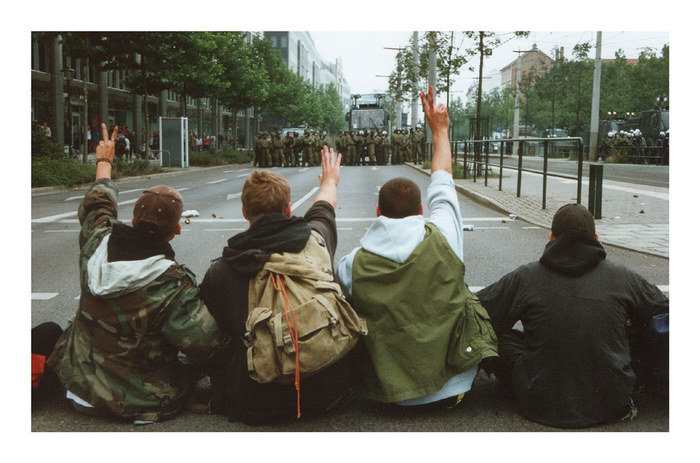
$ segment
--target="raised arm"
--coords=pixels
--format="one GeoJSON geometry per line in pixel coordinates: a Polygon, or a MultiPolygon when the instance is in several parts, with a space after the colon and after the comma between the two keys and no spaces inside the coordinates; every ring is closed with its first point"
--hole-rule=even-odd
{"type": "Polygon", "coordinates": [[[337,186],[339,182],[340,174],[340,169],[342,154],[335,155],[334,150],[326,145],[323,148],[321,153],[322,161],[322,173],[318,176],[321,184],[319,193],[314,202],[322,200],[328,202],[331,206],[335,208],[337,203],[337,186]]]}
{"type": "Polygon", "coordinates": [[[103,140],[100,141],[96,148],[96,181],[102,178],[111,179],[112,164],[115,156],[115,142],[118,132],[118,126],[114,127],[111,139],[110,138],[105,124],[102,122],[102,132],[103,140]]]}
{"type": "Polygon", "coordinates": [[[448,134],[449,124],[449,118],[447,108],[442,104],[434,105],[434,92],[432,86],[429,86],[427,98],[424,92],[421,92],[421,101],[426,118],[433,134],[433,141],[434,147],[431,168],[431,172],[442,170],[452,173],[452,158],[448,134]]]}

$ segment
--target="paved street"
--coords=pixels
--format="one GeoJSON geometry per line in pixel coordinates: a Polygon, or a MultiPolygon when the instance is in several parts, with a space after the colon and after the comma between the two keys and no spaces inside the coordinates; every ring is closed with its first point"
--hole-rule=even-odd
{"type": "MultiPolygon", "coordinates": [[[[603,164],[602,218],[596,221],[596,226],[601,242],[619,247],[669,258],[669,205],[668,166],[650,166],[603,164]]],[[[543,227],[549,227],[554,214],[559,207],[567,203],[577,201],[577,181],[551,175],[547,177],[546,196],[546,209],[542,208],[543,176],[528,171],[522,173],[521,196],[517,198],[517,170],[504,168],[501,191],[499,188],[499,171],[498,162],[491,159],[491,170],[493,177],[489,177],[487,186],[483,178],[476,180],[460,180],[456,182],[463,193],[474,199],[499,208],[508,214],[513,213],[525,220],[543,227]]],[[[576,176],[577,162],[560,159],[549,159],[547,172],[576,176]]],[[[585,162],[583,170],[583,179],[581,193],[581,204],[588,207],[589,178],[589,163],[585,162]]],[[[542,157],[524,157],[524,167],[542,172],[542,157]]],[[[517,157],[511,157],[504,165],[516,165],[517,157]]]]}
{"type": "MultiPolygon", "coordinates": [[[[458,410],[424,413],[378,410],[375,405],[352,395],[338,412],[329,416],[256,428],[236,423],[228,423],[224,417],[205,417],[187,413],[169,422],[142,427],[78,415],[63,401],[54,401],[33,407],[31,425],[33,431],[250,431],[557,431],[552,428],[529,422],[519,415],[513,402],[493,379],[480,373],[468,400],[458,410]]],[[[576,184],[550,179],[546,211],[541,211],[541,201],[529,192],[519,199],[505,188],[499,193],[497,179],[488,185],[459,180],[461,210],[464,225],[474,225],[474,231],[465,231],[464,255],[467,268],[465,279],[474,292],[520,265],[538,259],[547,241],[551,217],[558,204],[575,201],[576,184]]],[[[199,215],[183,226],[183,233],[172,242],[178,261],[187,264],[201,280],[212,259],[218,256],[229,237],[248,227],[241,213],[240,194],[245,178],[253,168],[249,165],[189,169],[185,171],[119,181],[119,218],[129,223],[133,205],[142,190],[154,185],[165,183],[183,192],[185,210],[197,210],[199,215]]],[[[79,226],[75,213],[86,186],[75,190],[45,191],[32,196],[32,241],[31,326],[47,321],[56,321],[64,327],[75,312],[79,293],[77,259],[79,226]]],[[[654,187],[635,188],[625,184],[605,184],[603,218],[598,225],[602,241],[623,246],[607,246],[608,258],[629,266],[665,291],[669,291],[668,230],[668,191],[654,187]],[[635,252],[641,233],[632,231],[632,226],[653,228],[654,232],[661,237],[665,225],[666,253],[643,249],[644,253],[635,252]],[[649,212],[638,218],[633,212],[638,206],[649,212]],[[618,200],[616,195],[630,196],[629,205],[618,200]],[[637,237],[625,243],[629,232],[637,237]],[[615,225],[623,231],[615,236],[615,225]],[[665,224],[661,223],[665,206],[665,224]]],[[[391,177],[404,176],[417,182],[423,191],[424,205],[429,177],[413,166],[383,166],[379,167],[342,167],[337,214],[339,242],[335,261],[359,245],[359,240],[373,220],[379,187],[391,177]]],[[[638,398],[639,418],[632,422],[610,424],[592,430],[637,431],[667,431],[669,427],[668,401],[650,396],[638,398]]],[[[317,193],[319,168],[274,168],[288,179],[292,192],[293,214],[303,215],[317,193]]]]}

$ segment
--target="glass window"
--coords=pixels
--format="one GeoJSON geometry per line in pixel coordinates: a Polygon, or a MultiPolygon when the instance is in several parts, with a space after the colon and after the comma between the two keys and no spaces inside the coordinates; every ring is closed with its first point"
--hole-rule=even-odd
{"type": "Polygon", "coordinates": [[[288,46],[287,41],[287,37],[285,36],[281,36],[280,39],[280,48],[285,48],[288,46]]]}

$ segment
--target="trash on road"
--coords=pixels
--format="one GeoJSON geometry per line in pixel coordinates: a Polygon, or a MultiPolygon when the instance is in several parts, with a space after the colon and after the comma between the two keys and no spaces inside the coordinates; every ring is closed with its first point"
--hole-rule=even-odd
{"type": "Polygon", "coordinates": [[[188,218],[187,217],[184,221],[185,224],[189,224],[190,223],[190,219],[188,218]]]}
{"type": "Polygon", "coordinates": [[[188,210],[183,212],[182,212],[181,216],[185,218],[192,217],[197,217],[199,216],[199,212],[195,210],[188,210]]]}
{"type": "Polygon", "coordinates": [[[216,218],[216,214],[214,213],[211,214],[212,218],[216,218]]]}
{"type": "Polygon", "coordinates": [[[468,225],[465,225],[463,228],[464,231],[474,231],[474,225],[470,225],[472,224],[468,225]]]}
{"type": "Polygon", "coordinates": [[[514,214],[510,214],[509,216],[511,220],[515,220],[517,217],[518,216],[514,214]]]}

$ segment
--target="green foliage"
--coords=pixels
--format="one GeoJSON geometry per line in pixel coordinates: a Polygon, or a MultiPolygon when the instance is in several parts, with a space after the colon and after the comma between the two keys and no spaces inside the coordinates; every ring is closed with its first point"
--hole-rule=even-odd
{"type": "Polygon", "coordinates": [[[72,186],[91,182],[95,180],[95,164],[83,164],[75,160],[67,158],[32,157],[32,161],[31,184],[32,188],[52,186],[72,186]]]}
{"type": "Polygon", "coordinates": [[[135,159],[129,160],[124,158],[122,159],[115,159],[113,165],[112,176],[113,180],[121,177],[138,176],[152,174],[162,172],[162,168],[158,165],[153,164],[146,160],[142,159],[135,159]]]}
{"type": "MultiPolygon", "coordinates": [[[[574,46],[574,58],[570,60],[560,58],[539,78],[533,73],[522,75],[520,82],[521,105],[520,124],[535,126],[538,132],[553,127],[567,129],[569,136],[584,136],[590,128],[590,117],[594,62],[586,56],[590,51],[590,44],[585,43],[574,46]]],[[[615,111],[621,115],[629,111],[637,113],[653,107],[657,96],[669,96],[669,50],[667,45],[658,56],[648,50],[641,51],[637,65],[630,63],[621,51],[617,51],[615,61],[602,63],[600,106],[599,120],[608,118],[607,111],[615,111]]],[[[500,121],[504,122],[504,130],[512,130],[514,101],[512,105],[513,89],[501,92],[501,108],[493,99],[493,94],[482,96],[482,115],[490,117],[494,124],[500,121]]],[[[451,103],[450,114],[457,135],[459,127],[459,108],[451,103]]],[[[476,101],[469,101],[464,108],[467,115],[476,115],[476,101]]]]}
{"type": "Polygon", "coordinates": [[[32,130],[31,135],[31,151],[32,159],[41,158],[61,159],[67,157],[60,145],[54,142],[42,132],[38,130],[32,130]]]}
{"type": "Polygon", "coordinates": [[[254,156],[252,150],[235,150],[231,148],[226,148],[211,152],[190,153],[189,162],[190,166],[201,166],[199,167],[233,164],[242,164],[251,162],[254,156]]]}

